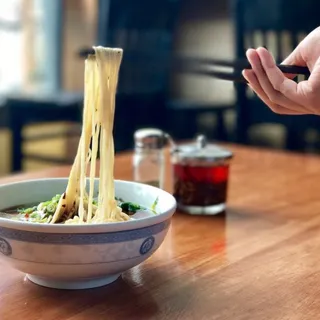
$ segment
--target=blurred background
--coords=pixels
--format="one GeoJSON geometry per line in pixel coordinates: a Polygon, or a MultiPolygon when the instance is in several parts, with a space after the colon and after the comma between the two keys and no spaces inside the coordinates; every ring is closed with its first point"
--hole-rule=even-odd
{"type": "Polygon", "coordinates": [[[33,170],[56,164],[72,163],[76,151],[81,125],[83,90],[84,57],[80,54],[94,45],[99,45],[124,48],[124,54],[118,90],[115,125],[115,141],[116,153],[133,147],[133,134],[136,129],[149,126],[165,129],[177,140],[194,138],[197,133],[205,133],[208,138],[223,142],[230,142],[303,152],[318,153],[320,149],[319,130],[320,120],[314,116],[285,117],[273,114],[244,85],[213,78],[203,74],[175,68],[173,58],[187,57],[199,61],[209,58],[231,60],[244,58],[246,48],[264,45],[270,49],[279,63],[301,40],[306,34],[318,26],[319,0],[314,0],[148,0],[9,0],[0,2],[0,112],[0,143],[2,151],[0,155],[0,176],[10,172],[33,170]]]}

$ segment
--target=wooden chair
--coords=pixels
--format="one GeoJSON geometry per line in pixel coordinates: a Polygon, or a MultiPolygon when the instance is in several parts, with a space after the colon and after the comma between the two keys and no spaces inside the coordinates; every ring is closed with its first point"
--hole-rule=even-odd
{"type": "MultiPolygon", "coordinates": [[[[244,58],[246,49],[252,47],[265,46],[272,51],[277,61],[280,62],[297,46],[301,38],[320,25],[318,15],[320,8],[320,2],[316,0],[242,0],[231,0],[232,15],[235,31],[235,36],[236,58],[244,58]]],[[[275,114],[270,110],[254,95],[249,94],[246,85],[236,84],[237,114],[237,127],[235,135],[235,140],[240,143],[244,143],[249,144],[248,131],[254,125],[269,123],[281,124],[286,130],[286,137],[285,148],[292,150],[301,150],[305,148],[304,137],[305,132],[310,128],[320,128],[320,118],[315,116],[285,116],[275,114]]]]}
{"type": "Polygon", "coordinates": [[[29,141],[38,141],[51,139],[59,137],[65,137],[74,135],[79,136],[79,132],[74,130],[69,130],[60,132],[53,134],[44,135],[40,134],[29,137],[23,135],[23,130],[27,125],[39,123],[66,121],[76,123],[81,123],[81,118],[82,94],[60,92],[49,95],[42,96],[16,95],[7,97],[5,104],[5,115],[7,122],[12,134],[12,166],[11,171],[21,171],[23,160],[28,159],[56,163],[72,163],[73,159],[51,157],[38,154],[27,154],[23,152],[23,143],[29,141]]]}

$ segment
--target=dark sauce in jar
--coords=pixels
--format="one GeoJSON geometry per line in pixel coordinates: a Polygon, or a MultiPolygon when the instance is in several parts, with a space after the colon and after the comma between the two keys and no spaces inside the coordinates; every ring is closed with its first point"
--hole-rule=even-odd
{"type": "Polygon", "coordinates": [[[208,145],[205,140],[205,136],[198,136],[196,144],[182,145],[176,148],[172,155],[172,160],[174,183],[173,194],[176,199],[179,208],[190,213],[205,214],[215,214],[224,208],[227,200],[227,194],[229,171],[229,165],[232,154],[231,152],[214,145],[208,145]]]}
{"type": "Polygon", "coordinates": [[[229,165],[209,166],[194,166],[175,164],[174,167],[174,195],[177,201],[178,202],[183,205],[198,206],[208,206],[220,204],[226,202],[227,194],[227,188],[229,169],[229,165]]]}

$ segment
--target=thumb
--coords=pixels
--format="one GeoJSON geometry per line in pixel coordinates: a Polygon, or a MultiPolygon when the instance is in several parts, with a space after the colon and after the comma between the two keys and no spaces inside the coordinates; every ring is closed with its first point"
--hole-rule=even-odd
{"type": "MultiPolygon", "coordinates": [[[[295,48],[295,50],[280,64],[291,65],[302,66],[306,66],[306,63],[302,57],[301,52],[299,45],[295,48]]],[[[285,74],[286,77],[290,79],[292,79],[296,77],[298,75],[290,74],[285,74]]]]}
{"type": "Polygon", "coordinates": [[[306,63],[302,57],[300,47],[300,45],[298,45],[294,50],[282,63],[282,64],[293,65],[302,66],[306,66],[306,63]]]}
{"type": "Polygon", "coordinates": [[[314,67],[308,80],[308,84],[311,92],[319,92],[320,88],[320,56],[315,63],[314,67]]]}

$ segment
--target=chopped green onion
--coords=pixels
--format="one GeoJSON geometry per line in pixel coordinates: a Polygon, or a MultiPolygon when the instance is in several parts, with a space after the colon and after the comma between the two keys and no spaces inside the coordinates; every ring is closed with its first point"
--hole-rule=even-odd
{"type": "Polygon", "coordinates": [[[30,218],[35,219],[39,219],[40,218],[40,214],[36,212],[32,213],[31,213],[29,217],[30,218]]]}
{"type": "Polygon", "coordinates": [[[58,194],[52,198],[52,201],[56,202],[60,202],[59,201],[61,197],[61,196],[62,195],[58,194]]]}
{"type": "Polygon", "coordinates": [[[157,212],[156,211],[156,207],[158,203],[159,199],[158,197],[157,197],[151,207],[151,211],[156,214],[157,212]]]}
{"type": "Polygon", "coordinates": [[[55,212],[56,208],[56,203],[52,202],[50,203],[49,203],[46,207],[47,212],[53,214],[55,212]]]}
{"type": "Polygon", "coordinates": [[[27,214],[31,213],[36,210],[37,207],[31,207],[29,208],[24,208],[18,209],[18,212],[23,214],[27,214]]]}

